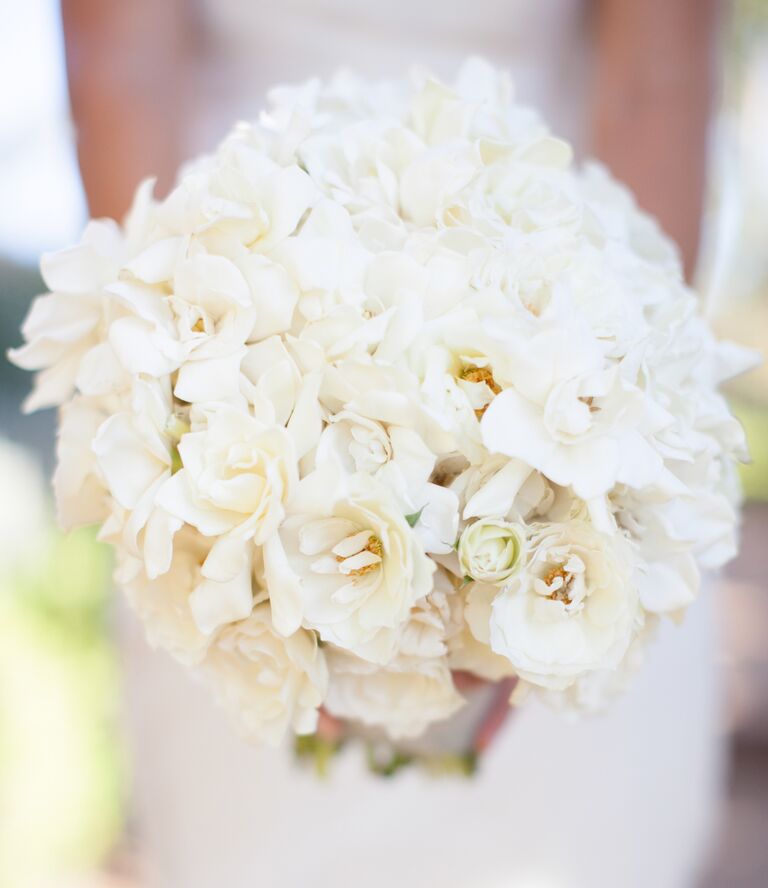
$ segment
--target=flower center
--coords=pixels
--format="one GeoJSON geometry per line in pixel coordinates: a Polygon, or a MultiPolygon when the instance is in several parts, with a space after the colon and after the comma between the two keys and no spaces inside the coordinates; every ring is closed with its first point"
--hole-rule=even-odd
{"type": "Polygon", "coordinates": [[[379,568],[383,557],[383,546],[381,540],[375,535],[364,531],[346,538],[333,547],[332,551],[339,566],[339,570],[348,576],[357,577],[363,576],[379,568]]]}
{"type": "Polygon", "coordinates": [[[543,582],[551,591],[547,597],[551,600],[562,602],[566,604],[571,604],[571,598],[569,592],[574,579],[572,574],[566,571],[564,564],[551,569],[543,578],[543,582]]]}
{"type": "Polygon", "coordinates": [[[599,412],[600,408],[594,404],[594,400],[595,400],[593,396],[581,396],[577,399],[586,405],[591,413],[599,412]]]}
{"type": "MultiPolygon", "coordinates": [[[[494,396],[501,392],[501,388],[495,380],[490,368],[486,367],[467,366],[461,371],[460,378],[472,383],[484,383],[492,392],[494,396]]],[[[477,418],[481,420],[488,407],[488,403],[482,407],[474,411],[477,418]]]]}

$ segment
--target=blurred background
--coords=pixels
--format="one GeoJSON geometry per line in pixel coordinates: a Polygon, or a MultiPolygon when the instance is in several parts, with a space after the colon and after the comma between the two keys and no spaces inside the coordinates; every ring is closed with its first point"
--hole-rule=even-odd
{"type": "MultiPolygon", "coordinates": [[[[109,556],[89,529],[65,536],[54,528],[48,485],[53,459],[55,419],[50,412],[23,418],[19,408],[31,380],[2,359],[0,363],[0,811],[0,886],[11,888],[141,886],[141,862],[132,831],[129,767],[120,736],[120,679],[113,639],[109,556]]],[[[194,1],[174,0],[156,5],[154,35],[146,16],[115,20],[113,2],[59,4],[50,0],[0,0],[0,343],[2,352],[19,342],[19,327],[31,298],[44,289],[35,265],[40,253],[76,241],[87,214],[71,107],[83,122],[78,128],[80,159],[93,213],[122,213],[138,177],[156,169],[165,184],[177,162],[192,151],[212,146],[231,122],[234,111],[227,88],[236,65],[227,54],[212,52],[221,36],[215,22],[201,32],[194,1]],[[138,67],[109,35],[115,27],[129,28],[136,41],[162,41],[177,74],[170,81],[138,67]],[[133,102],[104,104],[104,92],[89,90],[95,75],[118,91],[127,87],[133,102]],[[108,153],[103,150],[93,118],[116,135],[108,153]],[[138,121],[157,122],[155,141],[137,138],[138,121]],[[187,60],[196,53],[207,60],[190,73],[187,60]],[[101,53],[94,51],[93,33],[106,35],[101,53]],[[200,104],[209,108],[203,125],[200,104]],[[186,102],[191,88],[197,104],[186,102]]],[[[706,123],[708,149],[701,249],[696,278],[708,312],[720,334],[768,352],[768,0],[736,0],[721,5],[713,108],[706,123]]],[[[734,382],[729,394],[749,434],[754,461],[743,470],[746,505],[741,556],[730,566],[718,592],[721,632],[719,658],[726,678],[727,702],[722,727],[731,751],[727,808],[702,888],[757,888],[768,883],[768,484],[768,367],[764,366],[734,382]]],[[[554,125],[581,146],[591,147],[580,122],[563,111],[554,125]]],[[[553,69],[568,48],[567,35],[550,45],[553,69]]],[[[517,89],[522,98],[537,101],[534,77],[528,94],[524,65],[517,89]]],[[[285,79],[309,74],[289,56],[283,65],[285,79]]],[[[263,82],[253,80],[252,109],[260,107],[263,82]]],[[[684,244],[690,233],[682,225],[675,233],[684,244]]],[[[610,128],[597,145],[610,145],[610,128]]],[[[266,39],[259,50],[274,56],[266,39]]],[[[637,159],[627,159],[627,178],[637,159]]]]}

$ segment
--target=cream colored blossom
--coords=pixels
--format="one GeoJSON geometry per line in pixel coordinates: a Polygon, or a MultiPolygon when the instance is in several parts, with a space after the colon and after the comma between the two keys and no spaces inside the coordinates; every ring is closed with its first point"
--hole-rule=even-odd
{"type": "Polygon", "coordinates": [[[448,718],[463,705],[464,700],[455,688],[447,659],[443,658],[432,659],[397,657],[382,667],[342,652],[333,652],[329,657],[331,676],[327,705],[330,712],[339,717],[361,722],[366,725],[383,727],[393,739],[419,736],[430,724],[448,718]]]}
{"type": "Polygon", "coordinates": [[[284,514],[284,505],[296,476],[296,464],[291,438],[285,429],[263,424],[246,413],[226,405],[218,405],[207,411],[202,429],[184,434],[178,445],[182,468],[168,479],[158,492],[157,502],[171,514],[190,524],[208,537],[235,532],[242,538],[253,537],[257,544],[263,543],[275,532],[284,514]]]}
{"type": "Polygon", "coordinates": [[[483,518],[468,525],[463,531],[458,544],[459,562],[464,575],[478,581],[499,585],[504,585],[519,569],[525,557],[526,534],[523,526],[499,519],[483,518]]]}
{"type": "Polygon", "coordinates": [[[630,548],[619,535],[610,536],[596,531],[586,522],[577,519],[567,523],[535,526],[531,529],[528,556],[524,567],[493,600],[490,621],[490,645],[495,652],[508,658],[520,675],[532,683],[555,688],[567,687],[575,678],[591,671],[616,667],[626,652],[642,617],[637,592],[632,582],[630,548]]]}
{"type": "MultiPolygon", "coordinates": [[[[209,551],[205,540],[189,528],[176,536],[174,543],[172,561],[167,571],[162,576],[149,580],[140,569],[129,579],[122,580],[127,598],[143,622],[148,642],[154,647],[166,650],[182,662],[189,665],[199,662],[210,644],[210,637],[201,631],[196,623],[190,603],[191,593],[202,581],[201,568],[209,551]]],[[[118,569],[118,579],[122,575],[118,569]]]]}
{"type": "Polygon", "coordinates": [[[271,597],[275,624],[281,633],[290,634],[302,624],[319,632],[322,639],[374,662],[385,663],[393,655],[398,633],[407,620],[413,603],[429,592],[435,565],[426,555],[397,502],[383,485],[366,475],[343,476],[337,472],[319,470],[302,480],[288,505],[289,514],[276,534],[267,540],[264,550],[264,574],[271,597]]]}
{"type": "Polygon", "coordinates": [[[317,711],[325,697],[328,684],[328,672],[324,656],[313,633],[301,629],[287,638],[276,633],[272,624],[269,605],[264,603],[256,606],[249,617],[223,630],[210,648],[200,668],[204,676],[212,686],[215,696],[239,726],[244,736],[273,745],[279,744],[289,730],[299,734],[313,733],[317,722],[317,711]]]}

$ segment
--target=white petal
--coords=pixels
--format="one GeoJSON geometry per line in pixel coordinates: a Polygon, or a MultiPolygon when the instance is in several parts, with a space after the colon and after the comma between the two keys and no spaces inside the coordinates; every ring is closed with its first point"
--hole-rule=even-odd
{"type": "Polygon", "coordinates": [[[223,357],[199,360],[188,360],[180,367],[174,392],[179,399],[192,403],[233,399],[239,395],[240,364],[245,354],[245,348],[240,348],[223,357]]]}
{"type": "Polygon", "coordinates": [[[303,612],[301,600],[302,588],[300,580],[291,569],[279,535],[275,533],[263,546],[265,582],[270,594],[273,622],[276,631],[285,636],[290,636],[300,628],[303,612]]]}
{"type": "Polygon", "coordinates": [[[251,573],[250,544],[236,539],[222,538],[215,543],[202,567],[202,575],[206,578],[191,592],[189,603],[196,624],[202,633],[209,635],[224,624],[244,619],[250,614],[253,604],[251,573]]]}

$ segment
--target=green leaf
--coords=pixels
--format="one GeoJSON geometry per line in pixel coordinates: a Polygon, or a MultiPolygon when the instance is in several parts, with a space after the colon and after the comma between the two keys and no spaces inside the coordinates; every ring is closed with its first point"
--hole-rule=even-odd
{"type": "Polygon", "coordinates": [[[426,506],[426,504],[416,512],[411,514],[405,515],[405,518],[410,527],[413,528],[417,524],[420,519],[423,512],[426,506]]]}

